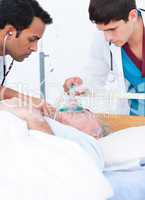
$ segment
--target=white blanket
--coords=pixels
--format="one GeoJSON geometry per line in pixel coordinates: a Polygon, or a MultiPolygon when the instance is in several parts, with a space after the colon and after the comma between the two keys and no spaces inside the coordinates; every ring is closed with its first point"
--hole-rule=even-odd
{"type": "Polygon", "coordinates": [[[139,127],[133,127],[121,130],[115,133],[109,135],[103,138],[100,138],[98,141],[99,144],[104,157],[104,164],[107,170],[126,169],[139,169],[140,167],[140,163],[141,163],[145,164],[145,126],[141,126],[139,127]]]}
{"type": "Polygon", "coordinates": [[[27,127],[24,121],[21,120],[9,113],[2,111],[0,113],[0,152],[0,199],[3,200],[71,200],[105,200],[113,194],[109,184],[104,177],[93,161],[83,149],[79,145],[61,138],[43,133],[38,131],[28,131],[27,127]]]}
{"type": "Polygon", "coordinates": [[[130,128],[121,130],[113,134],[111,134],[98,140],[97,140],[90,136],[72,127],[61,124],[53,120],[49,119],[47,119],[49,124],[50,124],[53,131],[56,136],[67,139],[68,140],[73,141],[78,144],[86,151],[89,156],[96,164],[102,171],[123,170],[131,170],[143,168],[140,165],[141,162],[144,166],[145,164],[145,126],[135,127],[130,128]]]}

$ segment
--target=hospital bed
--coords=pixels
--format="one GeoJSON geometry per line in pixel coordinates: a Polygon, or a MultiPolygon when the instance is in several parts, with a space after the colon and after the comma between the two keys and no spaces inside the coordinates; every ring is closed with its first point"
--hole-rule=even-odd
{"type": "MultiPolygon", "coordinates": [[[[114,194],[115,195],[108,200],[145,200],[145,168],[143,167],[139,169],[138,169],[120,170],[104,172],[104,174],[107,179],[110,183],[112,187],[114,194]]],[[[106,115],[97,114],[97,117],[101,118],[106,124],[111,126],[112,131],[116,131],[127,128],[128,127],[138,126],[145,125],[145,118],[143,117],[132,117],[128,116],[110,115],[106,114],[106,115]]],[[[62,130],[63,134],[65,131],[62,126],[62,130]]],[[[123,145],[122,148],[124,147],[123,145]]]]}
{"type": "MultiPolygon", "coordinates": [[[[17,169],[16,177],[9,177],[19,182],[25,179],[25,182],[20,189],[25,188],[26,194],[31,194],[35,195],[35,198],[26,198],[29,199],[41,200],[41,195],[46,191],[46,195],[43,199],[49,200],[47,188],[43,188],[44,182],[46,187],[49,183],[51,189],[53,183],[53,192],[49,191],[49,197],[52,196],[51,200],[57,200],[59,198],[65,200],[69,199],[98,200],[145,200],[145,169],[143,168],[139,170],[124,171],[104,172],[105,176],[110,183],[114,192],[114,196],[109,199],[105,197],[111,196],[110,188],[101,175],[99,170],[95,167],[94,163],[79,146],[69,141],[62,140],[62,138],[57,138],[35,131],[30,133],[27,131],[26,124],[6,113],[1,113],[0,118],[3,122],[1,125],[1,133],[6,133],[10,132],[10,138],[5,134],[0,136],[2,137],[0,148],[1,148],[1,172],[0,176],[4,179],[4,175],[9,178],[8,169],[15,169],[15,164],[17,164],[19,171],[17,169]],[[20,159],[19,162],[15,163],[11,162],[12,158],[16,159],[15,156],[20,159]],[[11,156],[11,159],[5,160],[8,155],[11,156]],[[47,164],[50,171],[46,170],[47,164]],[[34,165],[30,164],[33,159],[34,165]],[[9,121],[9,126],[7,126],[7,121],[9,121]],[[65,197],[60,198],[60,194],[65,197]],[[26,173],[22,173],[23,169],[26,173]],[[36,189],[38,185],[39,190],[36,189]],[[13,125],[17,124],[17,127],[13,125]],[[43,183],[41,188],[41,182],[43,183]],[[29,190],[30,186],[32,190],[29,190]],[[57,192],[55,191],[57,186],[57,192]],[[4,124],[4,119],[6,120],[4,124]],[[44,174],[40,173],[44,172],[44,174]]],[[[108,123],[116,120],[123,124],[125,123],[124,128],[131,124],[132,126],[134,123],[134,118],[125,116],[110,116],[110,117],[103,115],[102,117],[108,123]]],[[[9,200],[13,188],[9,187],[1,180],[1,187],[6,186],[3,189],[8,197],[4,199],[9,200]]],[[[111,127],[113,130],[122,128],[121,125],[117,127],[112,122],[111,127]]],[[[136,118],[143,124],[145,124],[145,118],[136,118]]],[[[63,127],[60,129],[64,134],[63,126],[59,124],[63,127]]],[[[1,197],[4,194],[0,192],[1,197]]],[[[65,131],[68,135],[68,130],[65,131]]],[[[16,199],[15,197],[10,199],[16,199]]],[[[19,195],[21,196],[21,191],[19,195]]]]}
{"type": "MultiPolygon", "coordinates": [[[[123,171],[107,172],[103,174],[106,176],[109,181],[110,182],[114,192],[114,196],[108,200],[145,200],[145,167],[141,168],[143,169],[137,170],[129,170],[123,171]]],[[[145,125],[145,117],[128,116],[110,115],[101,115],[100,113],[99,117],[107,124],[110,125],[112,130],[115,131],[123,129],[129,127],[145,125]]]]}
{"type": "MultiPolygon", "coordinates": [[[[108,200],[145,200],[145,168],[138,170],[115,171],[104,172],[105,177],[108,179],[112,187],[114,194],[114,196],[108,200]]],[[[111,132],[113,132],[124,129],[130,127],[135,127],[145,125],[145,117],[127,116],[120,115],[100,114],[98,112],[98,107],[100,108],[102,106],[98,106],[94,108],[93,109],[97,114],[96,115],[101,121],[105,123],[106,126],[110,127],[111,132]]],[[[85,108],[86,102],[90,102],[85,99],[84,100],[82,104],[85,108]]],[[[82,102],[82,98],[80,101],[82,102]]],[[[92,109],[89,108],[91,111],[92,109]]]]}
{"type": "Polygon", "coordinates": [[[141,169],[143,170],[126,171],[122,171],[110,172],[105,173],[105,175],[111,184],[112,187],[114,192],[114,196],[108,200],[145,200],[145,169],[141,169]]]}
{"type": "Polygon", "coordinates": [[[106,125],[110,126],[110,127],[112,131],[113,132],[123,129],[130,127],[142,126],[145,125],[145,117],[139,116],[135,116],[119,115],[103,114],[96,114],[98,118],[102,120],[106,125]]]}
{"type": "MultiPolygon", "coordinates": [[[[105,172],[104,173],[105,176],[110,183],[112,187],[114,194],[115,195],[108,200],[145,200],[145,167],[142,167],[142,169],[126,170],[111,171],[105,172]]],[[[79,101],[81,102],[83,106],[88,108],[96,113],[97,118],[101,119],[101,120],[106,126],[110,127],[111,133],[115,132],[119,130],[125,129],[129,127],[136,127],[145,125],[145,117],[130,116],[122,115],[101,114],[99,112],[105,107],[101,107],[102,105],[101,103],[99,107],[98,104],[92,105],[94,105],[93,110],[91,106],[89,107],[87,103],[85,103],[90,101],[88,100],[87,100],[83,97],[78,97],[79,101]]],[[[130,98],[127,95],[126,99],[130,98]]],[[[101,98],[101,102],[102,104],[102,100],[101,98]]],[[[89,102],[93,102],[95,101],[91,101],[89,102]]],[[[110,105],[106,106],[109,107],[110,105]]]]}

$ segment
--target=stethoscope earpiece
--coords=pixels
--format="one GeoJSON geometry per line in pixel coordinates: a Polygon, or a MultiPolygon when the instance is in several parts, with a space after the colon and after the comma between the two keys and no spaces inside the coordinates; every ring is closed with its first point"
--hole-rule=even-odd
{"type": "Polygon", "coordinates": [[[10,31],[7,33],[6,34],[4,38],[3,45],[3,79],[1,85],[2,87],[3,85],[5,80],[11,69],[13,65],[14,59],[12,61],[7,71],[6,70],[6,64],[5,60],[6,50],[6,43],[8,39],[8,37],[12,36],[13,34],[14,33],[10,31]]]}
{"type": "Polygon", "coordinates": [[[7,34],[8,36],[12,36],[14,34],[12,32],[8,32],[7,34]]]}

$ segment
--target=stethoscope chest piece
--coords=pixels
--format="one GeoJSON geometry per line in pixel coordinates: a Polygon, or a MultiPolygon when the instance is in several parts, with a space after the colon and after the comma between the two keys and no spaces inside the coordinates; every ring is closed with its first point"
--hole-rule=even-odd
{"type": "Polygon", "coordinates": [[[106,80],[105,89],[111,91],[115,89],[115,91],[118,84],[117,79],[116,81],[115,73],[112,71],[111,70],[108,74],[108,75],[106,80]]]}
{"type": "Polygon", "coordinates": [[[107,82],[112,83],[116,82],[115,81],[115,75],[113,71],[110,71],[107,78],[107,82]]]}

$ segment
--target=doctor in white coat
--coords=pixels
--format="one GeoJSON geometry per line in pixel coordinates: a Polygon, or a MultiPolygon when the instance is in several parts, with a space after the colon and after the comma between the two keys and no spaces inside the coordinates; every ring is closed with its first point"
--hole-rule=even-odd
{"type": "MultiPolygon", "coordinates": [[[[90,54],[89,64],[84,68],[83,74],[85,75],[80,78],[78,77],[73,77],[66,80],[64,84],[64,90],[67,92],[71,84],[77,85],[81,84],[87,78],[87,82],[91,83],[90,87],[94,89],[101,88],[105,89],[122,94],[123,93],[129,92],[128,87],[128,82],[125,77],[124,72],[122,58],[122,47],[127,43],[134,55],[139,60],[143,61],[143,41],[145,17],[145,13],[143,9],[137,10],[135,0],[118,0],[120,1],[113,0],[109,1],[105,0],[90,0],[89,11],[90,20],[96,24],[97,28],[95,35],[95,39],[93,42],[90,54]]],[[[127,100],[118,99],[117,104],[116,114],[129,114],[130,111],[130,107],[127,100]]]]}

